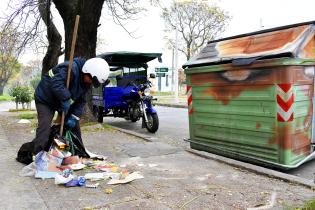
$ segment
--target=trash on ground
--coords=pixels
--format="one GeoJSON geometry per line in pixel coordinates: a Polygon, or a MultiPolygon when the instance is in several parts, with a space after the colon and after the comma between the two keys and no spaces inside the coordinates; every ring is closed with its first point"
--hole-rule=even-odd
{"type": "Polygon", "coordinates": [[[86,149],[85,149],[87,153],[90,157],[90,158],[94,159],[105,160],[107,159],[107,157],[102,155],[98,155],[91,152],[86,149]]]}
{"type": "Polygon", "coordinates": [[[78,157],[80,156],[70,156],[65,158],[64,157],[62,164],[64,165],[77,164],[81,162],[80,158],[78,157]]]}
{"type": "MultiPolygon", "coordinates": [[[[128,183],[134,180],[145,178],[138,172],[129,173],[129,172],[126,168],[127,164],[123,164],[118,167],[115,163],[107,161],[105,156],[94,154],[88,151],[87,152],[90,156],[90,158],[80,158],[71,147],[68,141],[67,141],[62,138],[55,138],[48,152],[44,151],[39,152],[35,157],[35,161],[31,164],[23,168],[20,173],[21,176],[35,176],[36,178],[47,179],[54,179],[54,182],[57,186],[62,184],[66,187],[86,186],[88,188],[97,188],[100,183],[86,183],[86,180],[93,181],[109,180],[107,184],[113,185],[116,184],[123,184],[128,183]],[[76,177],[73,171],[80,170],[82,169],[90,170],[83,176],[76,177]],[[89,172],[93,169],[96,172],[89,172]]],[[[158,166],[155,164],[149,164],[149,167],[153,167],[158,166]]],[[[109,195],[112,191],[111,188],[108,192],[109,195]]],[[[145,166],[142,163],[138,166],[145,166]]]]}
{"type": "Polygon", "coordinates": [[[113,164],[108,164],[106,165],[99,165],[95,166],[95,168],[101,171],[107,172],[111,173],[109,172],[117,172],[118,169],[117,166],[116,166],[113,164]]]}
{"type": "Polygon", "coordinates": [[[59,166],[60,166],[62,162],[62,159],[49,154],[45,151],[42,151],[38,153],[35,158],[35,162],[37,171],[53,171],[58,172],[61,170],[56,167],[59,166]]]}
{"type": "Polygon", "coordinates": [[[94,183],[96,184],[86,184],[85,187],[88,188],[97,188],[99,185],[99,183],[94,183]]]}
{"type": "Polygon", "coordinates": [[[54,138],[54,142],[58,148],[62,149],[62,150],[66,148],[68,146],[64,141],[63,143],[62,138],[58,139],[59,138],[54,138]]]}
{"type": "Polygon", "coordinates": [[[56,174],[55,179],[55,184],[57,185],[61,184],[65,184],[69,182],[74,179],[74,176],[72,174],[67,177],[65,177],[60,174],[56,174]]]}
{"type": "Polygon", "coordinates": [[[73,179],[70,181],[66,183],[65,182],[65,187],[73,187],[80,186],[78,187],[84,186],[86,181],[84,177],[82,176],[78,177],[77,179],[73,179]]]}
{"type": "Polygon", "coordinates": [[[72,164],[68,166],[73,170],[80,170],[86,167],[87,166],[81,163],[76,163],[78,164],[72,164]]]}
{"type": "Polygon", "coordinates": [[[130,174],[123,179],[119,180],[120,179],[114,179],[110,180],[107,184],[113,185],[116,184],[123,184],[128,183],[132,181],[138,179],[140,179],[145,178],[139,173],[141,172],[134,172],[130,174]]]}
{"type": "Polygon", "coordinates": [[[106,175],[106,173],[86,173],[88,174],[84,174],[86,175],[84,176],[86,180],[95,181],[104,180],[109,178],[109,175],[106,175]]]}
{"type": "Polygon", "coordinates": [[[30,163],[31,164],[24,166],[26,167],[23,167],[19,174],[21,176],[29,177],[34,176],[35,176],[36,170],[36,166],[34,162],[30,163]]]}
{"type": "Polygon", "coordinates": [[[150,168],[158,166],[157,164],[148,164],[148,165],[150,168]]]}
{"type": "Polygon", "coordinates": [[[31,121],[26,119],[22,119],[17,122],[20,124],[24,124],[31,123],[31,121]]]}
{"type": "Polygon", "coordinates": [[[55,177],[58,173],[59,172],[49,171],[36,171],[35,176],[35,178],[47,179],[51,179],[55,178],[55,177]]]}
{"type": "Polygon", "coordinates": [[[112,194],[113,190],[111,188],[107,188],[103,191],[107,194],[112,194]]]}

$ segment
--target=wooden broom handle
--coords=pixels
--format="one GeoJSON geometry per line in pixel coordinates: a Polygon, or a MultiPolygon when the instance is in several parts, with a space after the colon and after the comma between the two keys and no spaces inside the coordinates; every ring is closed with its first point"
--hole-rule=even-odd
{"type": "MultiPolygon", "coordinates": [[[[71,47],[69,62],[67,74],[67,80],[66,85],[67,89],[69,89],[70,81],[71,69],[72,67],[74,54],[76,41],[78,28],[80,16],[78,15],[76,15],[75,23],[73,33],[71,47]]],[[[62,137],[63,132],[65,116],[65,114],[66,113],[62,112],[61,121],[60,134],[62,137]]]]}

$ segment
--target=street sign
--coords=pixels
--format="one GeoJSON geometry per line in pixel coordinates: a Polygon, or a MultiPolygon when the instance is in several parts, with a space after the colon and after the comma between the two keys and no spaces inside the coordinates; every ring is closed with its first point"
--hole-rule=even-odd
{"type": "Polygon", "coordinates": [[[158,72],[157,74],[156,72],[156,77],[165,77],[165,75],[167,74],[158,72]]]}
{"type": "Polygon", "coordinates": [[[166,68],[155,68],[155,72],[168,72],[168,68],[164,67],[166,68]]]}

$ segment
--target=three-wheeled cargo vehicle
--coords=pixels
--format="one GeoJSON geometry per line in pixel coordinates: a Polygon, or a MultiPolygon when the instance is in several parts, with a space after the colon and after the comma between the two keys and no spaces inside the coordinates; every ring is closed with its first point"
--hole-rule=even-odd
{"type": "MultiPolygon", "coordinates": [[[[127,52],[110,52],[97,55],[106,60],[110,67],[111,72],[108,81],[102,86],[98,88],[93,88],[92,93],[93,114],[97,117],[98,122],[103,122],[103,117],[116,117],[123,118],[132,122],[135,122],[142,119],[142,128],[146,128],[149,132],[154,133],[158,130],[159,122],[157,112],[153,107],[152,100],[156,100],[150,95],[150,88],[152,84],[148,78],[147,71],[148,67],[147,63],[157,58],[161,63],[161,53],[149,53],[127,52]]],[[[155,74],[150,74],[149,78],[155,78],[155,74]]]]}

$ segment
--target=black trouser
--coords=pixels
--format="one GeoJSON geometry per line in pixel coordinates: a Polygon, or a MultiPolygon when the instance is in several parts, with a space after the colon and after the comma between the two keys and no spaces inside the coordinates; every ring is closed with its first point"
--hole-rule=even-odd
{"type": "MultiPolygon", "coordinates": [[[[34,147],[33,148],[33,154],[36,154],[41,151],[46,149],[48,145],[49,141],[50,130],[55,111],[55,110],[44,104],[38,103],[36,103],[36,106],[38,118],[38,126],[36,130],[36,135],[32,142],[34,147]]],[[[81,142],[83,146],[83,143],[81,137],[81,135],[80,126],[78,122],[75,127],[71,130],[81,141],[81,142]]]]}

